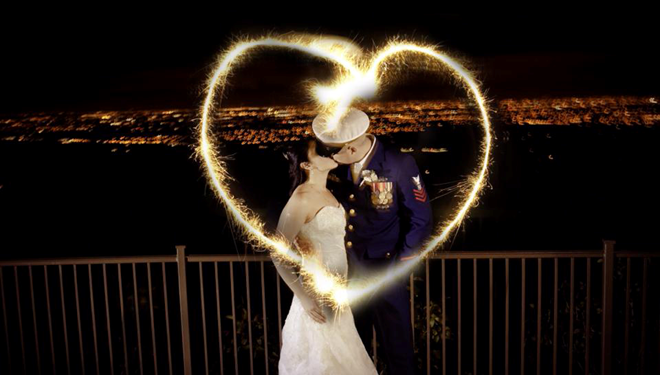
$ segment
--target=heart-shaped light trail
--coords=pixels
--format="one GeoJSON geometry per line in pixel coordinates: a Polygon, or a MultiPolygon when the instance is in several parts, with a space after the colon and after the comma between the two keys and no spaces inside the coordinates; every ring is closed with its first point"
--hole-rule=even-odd
{"type": "Polygon", "coordinates": [[[197,126],[198,142],[196,157],[204,164],[207,174],[230,217],[244,233],[247,240],[257,247],[271,249],[271,256],[283,261],[297,264],[308,285],[319,297],[328,301],[336,309],[340,309],[361,299],[399,277],[409,274],[418,262],[445,242],[452,231],[457,228],[470,208],[478,203],[478,197],[487,180],[488,167],[491,163],[491,148],[492,138],[488,104],[472,74],[454,59],[436,50],[435,46],[409,42],[396,37],[392,39],[382,48],[366,55],[352,42],[341,38],[304,34],[288,34],[281,36],[268,36],[257,38],[247,38],[237,41],[225,52],[219,55],[215,68],[206,85],[206,96],[201,111],[201,120],[197,126]],[[221,99],[231,69],[241,62],[246,56],[263,48],[284,48],[309,54],[327,61],[336,67],[337,75],[332,84],[325,86],[310,84],[309,91],[317,103],[317,112],[326,114],[329,119],[324,131],[330,132],[335,131],[341,119],[354,101],[370,99],[376,96],[385,79],[385,73],[397,73],[392,67],[405,66],[407,62],[422,63],[427,69],[442,73],[448,70],[457,81],[461,83],[479,108],[484,135],[481,145],[480,164],[461,186],[458,208],[445,221],[438,224],[433,233],[420,249],[417,257],[397,264],[395,268],[368,276],[360,282],[351,282],[350,289],[346,279],[328,272],[321,264],[305,262],[284,237],[278,234],[265,234],[263,222],[246,206],[230,194],[227,182],[230,178],[217,146],[212,142],[211,131],[213,112],[220,104],[213,104],[217,95],[221,99]]]}

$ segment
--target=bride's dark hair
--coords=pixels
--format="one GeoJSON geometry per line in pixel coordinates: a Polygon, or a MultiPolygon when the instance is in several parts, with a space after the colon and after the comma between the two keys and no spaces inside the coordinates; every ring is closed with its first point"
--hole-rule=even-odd
{"type": "Polygon", "coordinates": [[[294,143],[288,146],[283,152],[284,157],[289,161],[289,175],[291,179],[291,187],[288,195],[291,196],[297,187],[305,181],[307,177],[305,170],[299,166],[303,162],[309,162],[309,156],[310,143],[314,140],[306,140],[294,143]]]}

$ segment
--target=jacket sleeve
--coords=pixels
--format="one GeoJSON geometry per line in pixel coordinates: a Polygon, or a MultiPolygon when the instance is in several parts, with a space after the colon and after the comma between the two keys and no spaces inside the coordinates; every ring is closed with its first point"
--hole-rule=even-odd
{"type": "Polygon", "coordinates": [[[422,178],[415,160],[411,155],[403,154],[403,158],[400,166],[399,175],[397,186],[397,191],[401,216],[401,226],[403,239],[400,243],[402,247],[399,251],[399,258],[414,255],[419,251],[422,244],[432,232],[433,226],[433,220],[431,204],[422,178]]]}

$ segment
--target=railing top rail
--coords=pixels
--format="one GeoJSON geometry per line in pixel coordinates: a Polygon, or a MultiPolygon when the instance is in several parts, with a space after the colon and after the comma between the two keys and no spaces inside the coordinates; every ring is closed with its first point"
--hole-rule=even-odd
{"type": "MultiPolygon", "coordinates": [[[[528,250],[498,250],[496,251],[457,251],[437,252],[430,255],[428,259],[526,259],[549,258],[598,258],[603,256],[603,250],[554,250],[550,251],[528,250]]],[[[121,264],[144,263],[176,263],[176,255],[167,255],[116,256],[108,257],[74,257],[0,260],[0,267],[7,266],[69,265],[80,264],[121,264]]],[[[192,262],[250,262],[271,261],[270,255],[254,254],[239,255],[235,254],[191,254],[186,256],[187,261],[192,262]]],[[[660,251],[614,250],[614,256],[626,258],[633,257],[660,257],[660,251]]]]}
{"type": "Polygon", "coordinates": [[[660,249],[659,251],[655,251],[647,250],[649,251],[635,250],[623,251],[619,250],[615,250],[614,252],[614,256],[617,257],[660,257],[660,249]]]}
{"type": "MultiPolygon", "coordinates": [[[[498,250],[496,251],[459,251],[439,252],[431,254],[428,258],[435,259],[486,259],[511,258],[515,259],[528,258],[584,258],[589,257],[594,258],[603,257],[604,250],[549,250],[545,251],[535,250],[498,250]]],[[[638,251],[614,250],[614,255],[618,257],[660,257],[660,251],[638,251]]]]}
{"type": "Polygon", "coordinates": [[[531,250],[497,250],[495,251],[459,251],[437,252],[430,255],[429,259],[502,259],[509,258],[513,259],[534,258],[575,258],[598,257],[602,257],[604,251],[600,250],[551,250],[547,251],[531,250]]]}
{"type": "Polygon", "coordinates": [[[161,263],[176,262],[176,255],[155,255],[151,256],[147,255],[142,255],[138,256],[122,256],[100,257],[73,257],[51,258],[20,259],[12,260],[0,260],[0,267],[5,266],[24,266],[29,265],[33,266],[44,265],[63,265],[86,264],[120,264],[143,263],[150,263],[148,262],[161,263]]]}
{"type": "Polygon", "coordinates": [[[247,261],[252,262],[266,261],[270,261],[271,259],[270,255],[252,254],[241,255],[231,254],[192,254],[187,256],[187,260],[190,262],[239,262],[247,261]]]}

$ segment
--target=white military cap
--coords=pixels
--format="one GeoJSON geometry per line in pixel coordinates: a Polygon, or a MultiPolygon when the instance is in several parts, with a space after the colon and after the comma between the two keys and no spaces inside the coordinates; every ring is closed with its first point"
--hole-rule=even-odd
{"type": "Polygon", "coordinates": [[[326,144],[343,144],[354,140],[366,133],[369,127],[370,120],[366,113],[352,107],[342,118],[334,131],[326,131],[327,115],[320,114],[315,117],[312,124],[312,128],[315,135],[320,141],[326,144]]]}

